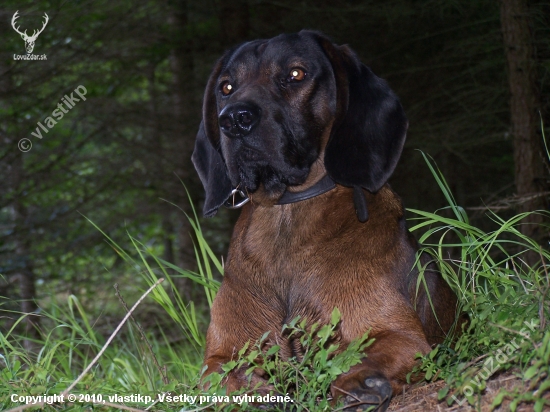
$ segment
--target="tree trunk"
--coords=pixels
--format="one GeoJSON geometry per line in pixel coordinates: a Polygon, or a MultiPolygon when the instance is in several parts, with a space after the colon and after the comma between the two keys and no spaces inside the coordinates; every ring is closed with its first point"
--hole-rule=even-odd
{"type": "Polygon", "coordinates": [[[247,39],[250,29],[249,8],[247,0],[221,0],[220,3],[219,15],[221,42],[223,46],[232,46],[244,41],[247,39]]]}
{"type": "MultiPolygon", "coordinates": [[[[3,162],[5,166],[0,169],[0,173],[7,175],[3,186],[9,197],[9,207],[13,224],[13,235],[12,240],[13,244],[15,269],[10,271],[10,283],[17,283],[19,287],[20,308],[22,313],[27,315],[24,320],[24,347],[31,354],[38,348],[34,340],[39,338],[39,317],[37,313],[35,282],[34,270],[31,258],[31,234],[28,230],[28,210],[22,199],[22,187],[25,182],[23,156],[26,156],[18,148],[18,143],[21,137],[16,129],[10,129],[7,124],[1,124],[0,129],[4,132],[6,137],[3,142],[12,148],[5,157],[3,162]]],[[[4,73],[0,77],[0,95],[4,96],[9,94],[13,89],[13,79],[7,65],[0,62],[0,73],[4,73]]],[[[7,36],[8,28],[4,25],[0,30],[0,37],[7,36]]],[[[7,105],[1,104],[0,109],[7,110],[7,105]]]]}
{"type": "MultiPolygon", "coordinates": [[[[536,61],[534,55],[533,40],[530,27],[530,17],[526,0],[501,0],[501,26],[508,67],[508,74],[510,93],[511,128],[513,136],[514,148],[515,178],[516,194],[523,199],[518,212],[528,212],[545,208],[544,199],[540,194],[545,167],[542,149],[542,137],[539,132],[540,126],[540,118],[539,113],[540,103],[536,80],[536,61]]],[[[536,239],[540,237],[542,216],[533,214],[526,219],[521,227],[521,233],[536,239]]]]}
{"type": "MultiPolygon", "coordinates": [[[[192,46],[189,40],[185,37],[186,27],[188,23],[188,3],[184,0],[178,0],[171,3],[169,22],[174,41],[170,57],[170,64],[174,86],[173,90],[174,112],[173,147],[174,153],[178,153],[179,163],[175,170],[177,177],[173,175],[174,179],[180,178],[188,188],[192,186],[191,182],[194,177],[194,168],[191,162],[191,158],[196,132],[196,128],[189,125],[197,125],[200,118],[200,102],[195,102],[193,97],[194,89],[192,85],[194,84],[192,46]]],[[[194,249],[191,234],[193,229],[184,213],[177,211],[177,246],[176,253],[179,267],[192,270],[196,267],[194,249]]],[[[176,197],[180,200],[179,205],[187,215],[192,216],[191,209],[184,187],[178,181],[174,186],[181,196],[176,197]]],[[[192,298],[192,284],[187,278],[178,278],[176,284],[187,300],[192,298]]]]}
{"type": "MultiPolygon", "coordinates": [[[[150,147],[157,161],[153,162],[155,180],[162,182],[166,182],[168,178],[174,178],[173,171],[168,169],[165,159],[165,153],[172,151],[171,143],[173,140],[172,136],[166,136],[162,129],[162,122],[158,107],[158,96],[156,82],[156,76],[157,64],[153,61],[146,69],[148,81],[148,87],[150,99],[149,104],[149,110],[151,114],[151,137],[150,147]]],[[[163,254],[163,259],[171,263],[175,263],[172,238],[174,233],[174,227],[172,221],[174,213],[174,206],[166,201],[162,200],[157,209],[161,215],[162,223],[162,232],[164,249],[163,254]]],[[[161,190],[161,194],[164,199],[170,199],[170,186],[175,186],[168,184],[167,194],[164,190],[161,190]]],[[[171,274],[171,270],[166,269],[171,274]]]]}
{"type": "Polygon", "coordinates": [[[35,279],[30,251],[30,244],[31,234],[27,232],[26,228],[28,227],[27,221],[28,217],[27,209],[18,193],[22,185],[24,172],[23,165],[22,153],[18,153],[15,158],[11,166],[11,180],[13,192],[15,196],[11,207],[14,224],[15,240],[14,238],[17,267],[15,274],[18,280],[20,293],[21,307],[21,312],[27,316],[23,323],[25,328],[24,333],[25,338],[24,343],[24,347],[29,352],[33,354],[38,347],[34,341],[39,338],[39,318],[36,313],[38,308],[35,300],[36,298],[35,279]]]}

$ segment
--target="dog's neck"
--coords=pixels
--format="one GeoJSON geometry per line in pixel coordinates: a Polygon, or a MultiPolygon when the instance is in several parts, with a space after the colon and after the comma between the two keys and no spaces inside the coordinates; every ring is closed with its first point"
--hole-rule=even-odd
{"type": "Polygon", "coordinates": [[[322,152],[317,160],[311,165],[310,172],[306,180],[302,184],[294,186],[289,186],[281,193],[273,195],[266,192],[262,186],[257,192],[248,194],[244,192],[234,189],[230,198],[226,201],[225,206],[232,209],[239,208],[243,206],[249,201],[256,204],[261,204],[265,206],[283,205],[288,204],[295,203],[315,197],[325,193],[335,188],[336,184],[328,175],[324,166],[323,157],[324,159],[324,152],[322,152]]]}
{"type": "Polygon", "coordinates": [[[323,177],[314,184],[306,189],[302,191],[285,191],[277,203],[279,205],[294,203],[312,198],[327,192],[335,188],[336,184],[328,174],[323,177]]]}
{"type": "MultiPolygon", "coordinates": [[[[249,201],[253,203],[269,206],[280,205],[295,203],[315,197],[334,189],[336,186],[335,182],[328,176],[324,163],[325,151],[321,149],[316,161],[311,165],[309,173],[306,179],[302,184],[294,186],[288,186],[284,192],[276,194],[267,194],[262,185],[260,189],[254,193],[245,193],[234,189],[231,198],[225,204],[226,207],[233,208],[240,208],[249,201]],[[239,195],[240,199],[235,199],[235,194],[239,195]]],[[[320,147],[325,148],[330,137],[333,121],[331,121],[325,129],[321,137],[320,147]]]]}
{"type": "Polygon", "coordinates": [[[310,172],[305,182],[297,186],[289,186],[279,199],[276,204],[280,205],[294,203],[309,199],[318,196],[335,188],[336,184],[327,173],[324,164],[324,151],[322,151],[316,161],[311,165],[310,172]]]}

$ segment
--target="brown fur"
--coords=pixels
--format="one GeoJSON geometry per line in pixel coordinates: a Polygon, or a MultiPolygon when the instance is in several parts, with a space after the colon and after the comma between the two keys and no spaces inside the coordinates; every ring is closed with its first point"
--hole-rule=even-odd
{"type": "MultiPolygon", "coordinates": [[[[212,320],[208,331],[205,361],[209,372],[220,371],[221,365],[232,359],[247,341],[255,342],[265,331],[271,331],[270,340],[280,345],[283,359],[295,355],[291,344],[280,334],[282,325],[298,316],[307,318],[310,325],[316,322],[329,323],[333,308],[338,307],[342,315],[342,323],[338,333],[343,347],[370,330],[369,336],[376,339],[363,363],[334,382],[334,386],[350,392],[363,379],[373,373],[380,373],[391,381],[394,394],[399,393],[415,363],[415,353],[428,353],[432,344],[440,342],[444,330],[449,330],[454,320],[455,298],[441,281],[431,282],[433,299],[439,310],[442,329],[437,325],[423,292],[420,296],[417,309],[426,319],[426,332],[413,306],[416,278],[408,277],[415,254],[415,245],[409,240],[400,199],[387,185],[375,195],[367,194],[370,218],[365,224],[358,223],[352,200],[352,189],[339,186],[335,190],[302,202],[277,207],[256,205],[252,202],[245,206],[234,230],[223,282],[212,309],[212,320]],[[438,300],[435,288],[446,291],[438,300]],[[433,338],[429,343],[426,334],[433,338]]],[[[247,382],[236,372],[227,383],[228,390],[236,390],[247,382]]]]}

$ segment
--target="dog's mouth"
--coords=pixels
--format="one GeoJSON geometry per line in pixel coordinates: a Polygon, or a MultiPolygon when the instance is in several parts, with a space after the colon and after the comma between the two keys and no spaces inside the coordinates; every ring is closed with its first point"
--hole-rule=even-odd
{"type": "Polygon", "coordinates": [[[300,185],[304,183],[309,173],[309,168],[305,169],[295,168],[288,166],[283,170],[276,168],[267,162],[252,162],[246,161],[238,166],[239,186],[251,194],[262,188],[265,190],[270,197],[274,197],[282,195],[288,186],[300,185]]]}
{"type": "Polygon", "coordinates": [[[253,193],[259,190],[264,193],[270,198],[276,198],[282,195],[288,187],[302,185],[308,178],[311,166],[318,156],[318,148],[308,143],[313,140],[292,131],[279,124],[277,128],[270,125],[266,128],[259,127],[252,133],[245,138],[229,138],[225,135],[222,147],[230,178],[234,186],[249,193],[253,193]]]}

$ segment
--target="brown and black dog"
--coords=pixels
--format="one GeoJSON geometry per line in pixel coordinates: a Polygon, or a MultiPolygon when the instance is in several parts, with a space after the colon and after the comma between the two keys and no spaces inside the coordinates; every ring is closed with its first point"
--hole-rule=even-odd
{"type": "MultiPolygon", "coordinates": [[[[402,151],[408,123],[400,102],[385,81],[374,75],[347,46],[337,46],[319,32],[303,31],[299,33],[245,43],[229,51],[218,61],[208,82],[204,98],[203,117],[192,159],[206,191],[204,214],[212,217],[222,205],[232,205],[236,191],[241,192],[242,211],[232,237],[222,285],[213,304],[205,354],[206,373],[217,372],[249,341],[254,342],[266,331],[272,331],[268,338],[280,345],[283,359],[300,355],[300,343],[281,335],[282,325],[299,316],[313,322],[328,323],[335,306],[342,312],[337,338],[343,346],[370,330],[369,337],[375,338],[364,360],[331,383],[334,398],[345,395],[346,404],[380,405],[380,410],[386,409],[391,394],[399,393],[415,363],[415,353],[428,353],[431,345],[442,341],[455,320],[456,297],[436,271],[426,272],[424,276],[437,317],[433,313],[424,287],[417,292],[418,273],[413,269],[417,245],[407,229],[401,200],[387,184],[402,151]]],[[[250,384],[242,369],[229,375],[226,386],[229,392],[250,384]]],[[[263,382],[259,370],[252,380],[252,385],[263,382]]]]}

